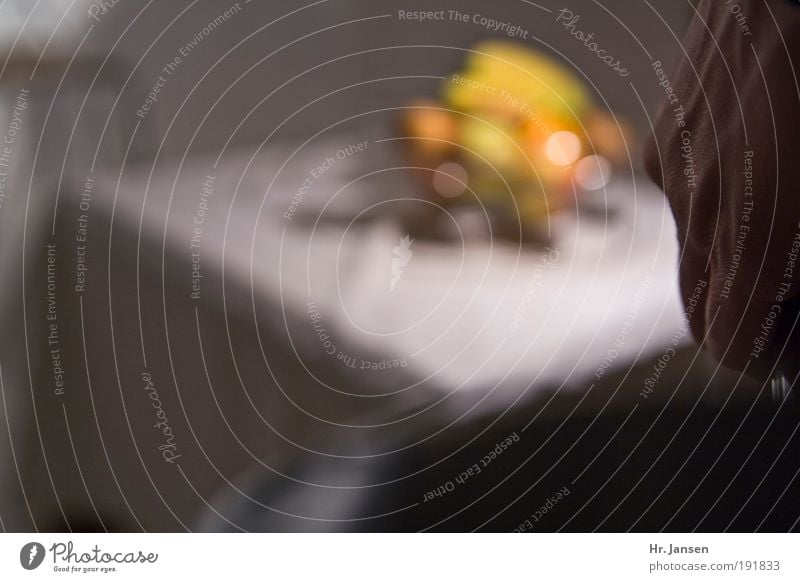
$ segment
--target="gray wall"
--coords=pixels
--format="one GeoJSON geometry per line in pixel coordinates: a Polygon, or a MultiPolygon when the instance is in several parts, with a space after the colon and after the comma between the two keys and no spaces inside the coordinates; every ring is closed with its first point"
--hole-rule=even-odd
{"type": "MultiPolygon", "coordinates": [[[[559,51],[579,69],[616,111],[630,117],[639,128],[647,128],[647,120],[628,81],[632,81],[652,114],[662,93],[648,67],[650,62],[641,45],[655,58],[669,63],[679,46],[674,35],[681,36],[691,9],[686,1],[656,0],[651,3],[609,0],[601,4],[582,0],[568,4],[581,18],[578,29],[595,32],[599,45],[628,64],[632,76],[623,80],[553,20],[562,3],[545,0],[539,3],[553,9],[551,15],[521,0],[508,0],[492,3],[479,0],[453,0],[449,2],[330,0],[298,12],[268,27],[270,22],[302,6],[302,2],[253,0],[198,45],[168,80],[155,107],[143,121],[136,147],[144,151],[166,136],[166,150],[183,153],[196,129],[200,130],[193,147],[214,149],[229,139],[238,144],[261,140],[297,109],[319,97],[347,85],[386,77],[410,75],[443,75],[457,68],[465,55],[461,50],[488,36],[503,36],[471,23],[445,22],[412,23],[398,21],[398,10],[457,9],[465,13],[478,13],[519,25],[530,32],[529,44],[550,52],[559,51]],[[379,51],[348,57],[310,71],[260,103],[277,86],[323,62],[374,48],[379,51]],[[385,14],[392,17],[336,26],[344,22],[385,14]],[[224,90],[236,85],[209,114],[210,109],[224,90]],[[246,124],[236,131],[236,126],[252,110],[246,124]],[[219,58],[232,48],[232,52],[212,70],[219,58]],[[177,112],[190,90],[192,94],[183,109],[177,112]],[[628,33],[620,22],[640,36],[628,33]],[[427,48],[419,45],[437,45],[444,48],[427,48]],[[248,34],[253,36],[234,49],[248,34]]],[[[130,73],[135,75],[124,91],[119,114],[122,123],[136,122],[136,111],[159,76],[161,69],[207,24],[232,5],[226,0],[154,2],[140,13],[143,3],[121,2],[105,15],[87,40],[87,49],[102,58],[108,55],[119,65],[113,82],[120,86],[130,73]]],[[[306,135],[345,117],[373,109],[398,106],[419,95],[434,95],[438,83],[427,78],[374,82],[330,96],[305,110],[284,126],[278,136],[306,135]]],[[[387,116],[375,115],[364,121],[387,120],[387,116]]]]}

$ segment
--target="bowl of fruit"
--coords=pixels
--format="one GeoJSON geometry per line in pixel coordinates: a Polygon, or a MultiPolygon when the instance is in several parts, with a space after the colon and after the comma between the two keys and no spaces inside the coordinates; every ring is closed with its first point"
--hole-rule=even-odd
{"type": "Polygon", "coordinates": [[[574,208],[582,191],[601,189],[608,183],[613,167],[625,163],[629,130],[610,113],[595,106],[583,79],[551,57],[514,42],[491,40],[479,44],[469,51],[461,70],[446,77],[435,99],[417,99],[401,109],[400,124],[404,156],[426,202],[407,218],[409,228],[418,236],[495,236],[519,242],[547,243],[550,217],[574,208]]]}

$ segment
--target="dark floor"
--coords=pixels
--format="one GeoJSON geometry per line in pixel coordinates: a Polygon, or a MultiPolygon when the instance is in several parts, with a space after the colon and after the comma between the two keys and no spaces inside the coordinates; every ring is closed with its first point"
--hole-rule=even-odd
{"type": "MultiPolygon", "coordinates": [[[[622,405],[611,404],[603,414],[597,414],[597,403],[577,393],[548,402],[563,409],[563,414],[535,414],[547,399],[523,407],[499,420],[496,414],[450,428],[423,444],[398,453],[361,459],[322,458],[292,467],[296,482],[255,476],[242,488],[250,502],[241,494],[227,494],[218,508],[228,523],[213,514],[201,523],[203,529],[287,531],[615,531],[796,531],[800,520],[798,406],[794,400],[777,406],[754,382],[742,381],[730,400],[698,398],[704,390],[720,391],[736,377],[728,372],[695,371],[680,382],[690,357],[686,352],[660,387],[661,397],[655,405],[626,396],[622,405]],[[316,516],[315,521],[295,516],[316,516]]],[[[606,386],[596,386],[598,394],[611,387],[638,385],[650,368],[650,361],[623,377],[609,378],[606,386]]],[[[378,452],[362,442],[364,456],[378,452]]]]}

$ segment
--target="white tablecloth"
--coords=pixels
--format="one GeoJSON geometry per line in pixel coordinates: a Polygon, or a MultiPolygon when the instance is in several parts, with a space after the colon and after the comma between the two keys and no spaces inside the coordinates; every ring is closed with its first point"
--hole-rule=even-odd
{"type": "MultiPolygon", "coordinates": [[[[151,177],[149,168],[126,168],[118,191],[115,174],[98,178],[98,204],[110,212],[116,196],[115,222],[137,232],[141,217],[143,237],[165,238],[168,250],[185,257],[187,278],[191,276],[191,238],[195,236],[203,182],[213,175],[213,196],[206,196],[208,210],[203,212],[198,255],[203,276],[224,270],[226,286],[253,286],[256,309],[285,313],[286,330],[274,330],[293,342],[299,358],[313,360],[338,357],[337,365],[404,367],[416,377],[444,390],[488,390],[499,382],[581,385],[605,373],[609,364],[618,367],[664,350],[683,323],[676,282],[677,247],[672,217],[661,194],[641,180],[635,192],[630,178],[613,182],[606,191],[591,194],[597,202],[605,197],[615,216],[612,221],[571,212],[554,221],[551,251],[527,250],[506,242],[446,243],[414,240],[408,262],[391,290],[392,260],[404,234],[399,224],[387,219],[348,225],[347,217],[382,201],[415,195],[406,182],[389,192],[391,181],[366,179],[347,184],[360,175],[379,146],[370,140],[367,154],[348,156],[313,181],[289,220],[284,215],[310,171],[341,148],[364,139],[340,136],[318,140],[292,156],[292,148],[276,146],[264,149],[250,162],[250,153],[225,154],[216,168],[214,157],[162,162],[151,177]],[[341,220],[313,222],[327,203],[323,218],[336,214],[341,220]]],[[[226,305],[226,309],[252,314],[252,305],[226,305]]],[[[161,257],[144,257],[156,269],[161,257]]]]}

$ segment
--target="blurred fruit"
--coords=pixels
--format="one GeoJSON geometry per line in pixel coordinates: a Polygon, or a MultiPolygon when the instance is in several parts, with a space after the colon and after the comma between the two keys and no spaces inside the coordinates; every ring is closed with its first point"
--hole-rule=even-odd
{"type": "Polygon", "coordinates": [[[452,154],[456,148],[455,143],[458,136],[458,126],[455,114],[442,108],[441,104],[428,100],[419,100],[410,104],[404,111],[402,121],[403,133],[408,137],[412,138],[410,145],[418,155],[439,158],[452,154]]]}
{"type": "Polygon", "coordinates": [[[622,165],[628,163],[628,152],[633,150],[635,146],[632,142],[632,133],[624,122],[617,122],[608,112],[597,110],[589,114],[585,122],[585,126],[588,139],[595,152],[607,158],[612,162],[622,165]]]}
{"type": "Polygon", "coordinates": [[[451,107],[465,111],[478,109],[504,112],[510,116],[525,117],[537,111],[552,118],[567,120],[580,118],[585,112],[589,104],[589,98],[581,81],[549,57],[535,52],[521,45],[506,41],[491,40],[478,44],[468,58],[463,72],[447,81],[443,91],[444,101],[451,107]]]}
{"type": "Polygon", "coordinates": [[[520,217],[523,222],[529,222],[541,220],[557,210],[559,202],[555,197],[547,197],[542,193],[538,192],[526,191],[518,198],[518,206],[520,217]]]}
{"type": "Polygon", "coordinates": [[[573,182],[583,190],[602,187],[611,175],[611,163],[621,164],[627,161],[626,141],[629,137],[628,129],[606,113],[593,109],[590,96],[582,80],[569,69],[550,57],[536,52],[524,45],[506,41],[491,40],[478,44],[469,54],[461,71],[449,77],[442,87],[441,101],[417,100],[404,109],[401,120],[403,135],[412,139],[404,141],[412,169],[436,205],[465,212],[475,208],[489,217],[490,222],[508,237],[521,236],[529,241],[539,237],[549,215],[562,210],[575,202],[573,182]]]}
{"type": "Polygon", "coordinates": [[[464,154],[472,164],[486,163],[492,166],[493,171],[503,173],[519,173],[525,170],[525,155],[516,139],[517,133],[514,127],[500,123],[492,123],[487,120],[471,118],[465,118],[461,123],[459,134],[459,142],[465,150],[464,154]]]}

